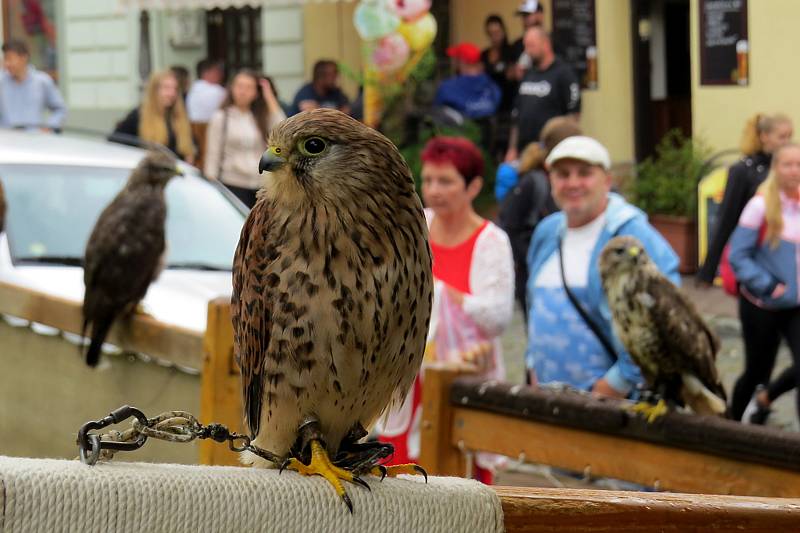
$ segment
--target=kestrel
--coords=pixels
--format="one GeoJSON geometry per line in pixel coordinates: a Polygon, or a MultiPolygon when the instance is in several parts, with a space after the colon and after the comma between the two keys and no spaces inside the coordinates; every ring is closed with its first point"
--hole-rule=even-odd
{"type": "Polygon", "coordinates": [[[97,366],[103,341],[117,316],[133,311],[138,303],[145,295],[151,282],[155,280],[163,267],[163,256],[165,249],[165,223],[167,210],[163,190],[171,177],[181,174],[173,157],[163,153],[152,152],[134,169],[125,186],[99,216],[87,244],[84,262],[84,275],[85,293],[83,305],[83,336],[91,326],[91,342],[86,353],[86,363],[90,366],[97,366]]]}
{"type": "Polygon", "coordinates": [[[640,368],[649,388],[658,392],[660,396],[658,404],[652,409],[640,406],[636,409],[646,413],[651,422],[666,411],[666,401],[688,405],[695,413],[723,415],[726,410],[726,395],[715,366],[715,358],[720,346],[719,339],[700,316],[694,306],[672,282],[660,273],[638,240],[629,236],[620,236],[610,240],[602,251],[599,262],[602,281],[612,315],[614,330],[634,361],[640,368]]]}
{"type": "MultiPolygon", "coordinates": [[[[286,466],[301,473],[325,475],[352,510],[352,505],[339,479],[361,482],[359,476],[390,452],[385,444],[358,442],[386,409],[403,400],[421,366],[432,303],[432,275],[426,223],[409,167],[389,139],[337,110],[319,109],[295,115],[272,130],[259,170],[272,172],[243,228],[234,261],[232,306],[235,352],[242,374],[244,413],[254,444],[287,459],[286,466]]],[[[262,467],[267,463],[254,459],[262,467]]]]}

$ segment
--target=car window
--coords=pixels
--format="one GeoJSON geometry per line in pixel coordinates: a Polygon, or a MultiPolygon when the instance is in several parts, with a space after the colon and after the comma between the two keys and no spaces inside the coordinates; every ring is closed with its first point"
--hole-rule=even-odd
{"type": "MultiPolygon", "coordinates": [[[[88,238],[99,215],[124,185],[130,173],[128,169],[41,165],[0,165],[0,178],[3,182],[8,206],[6,228],[11,255],[14,260],[25,258],[46,260],[50,258],[59,259],[82,258],[88,238]]],[[[168,267],[229,270],[246,214],[212,183],[190,174],[184,178],[176,177],[167,185],[166,194],[168,210],[166,234],[168,267]]]]}

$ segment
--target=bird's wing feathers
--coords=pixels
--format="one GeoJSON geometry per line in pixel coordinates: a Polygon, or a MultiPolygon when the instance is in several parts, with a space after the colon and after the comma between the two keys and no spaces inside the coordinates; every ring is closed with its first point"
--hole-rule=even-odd
{"type": "Polygon", "coordinates": [[[680,290],[667,279],[662,276],[649,278],[648,290],[654,301],[653,313],[656,318],[654,322],[659,331],[660,337],[670,352],[682,358],[681,364],[685,370],[694,374],[713,390],[720,384],[715,364],[715,357],[720,345],[719,339],[680,290]]]}
{"type": "Polygon", "coordinates": [[[233,288],[231,304],[231,311],[236,351],[235,356],[241,370],[244,408],[244,415],[252,436],[256,436],[259,431],[264,383],[263,382],[262,371],[272,328],[272,315],[266,308],[260,315],[262,319],[258,321],[248,320],[253,317],[254,306],[261,305],[270,294],[258,295],[246,278],[247,273],[252,271],[249,262],[253,260],[258,250],[263,249],[263,237],[255,230],[267,227],[270,223],[267,210],[252,209],[243,227],[233,262],[233,288]]]}
{"type": "Polygon", "coordinates": [[[146,194],[128,192],[117,197],[101,214],[87,244],[84,269],[84,280],[86,288],[85,314],[90,321],[95,313],[107,312],[106,307],[120,307],[137,301],[143,297],[156,274],[161,257],[165,249],[164,224],[167,209],[162,199],[146,194]]]}

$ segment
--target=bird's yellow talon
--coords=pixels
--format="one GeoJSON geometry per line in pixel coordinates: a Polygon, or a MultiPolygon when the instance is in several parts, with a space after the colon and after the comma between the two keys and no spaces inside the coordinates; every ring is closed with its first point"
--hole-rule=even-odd
{"type": "Polygon", "coordinates": [[[632,406],[630,410],[636,413],[640,413],[647,419],[648,423],[653,423],[658,418],[664,415],[668,412],[668,407],[666,403],[663,399],[660,399],[655,406],[646,402],[640,402],[632,406]]]}
{"type": "Polygon", "coordinates": [[[371,469],[370,473],[376,476],[380,476],[382,480],[385,477],[395,477],[401,474],[419,475],[423,475],[427,484],[427,473],[421,466],[411,463],[408,464],[405,464],[389,466],[376,466],[371,469]]]}
{"type": "Polygon", "coordinates": [[[336,466],[331,462],[327,452],[319,441],[312,440],[310,444],[311,448],[311,461],[309,465],[306,465],[297,459],[293,458],[289,459],[281,470],[286,469],[293,470],[302,475],[310,476],[313,475],[319,475],[325,478],[334,488],[336,492],[344,501],[351,513],[353,512],[352,502],[346,492],[341,480],[343,480],[361,485],[369,489],[368,485],[361,479],[349,472],[336,466]]]}

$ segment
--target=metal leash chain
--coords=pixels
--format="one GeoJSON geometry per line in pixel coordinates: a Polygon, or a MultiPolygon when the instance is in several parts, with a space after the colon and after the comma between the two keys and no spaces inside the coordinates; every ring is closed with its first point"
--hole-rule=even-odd
{"type": "Polygon", "coordinates": [[[125,405],[115,410],[101,420],[87,422],[79,430],[77,440],[80,460],[87,465],[94,465],[99,460],[111,460],[117,451],[133,451],[143,446],[149,437],[170,442],[188,443],[195,439],[211,439],[220,443],[228,443],[229,449],[235,452],[248,451],[276,464],[281,464],[281,459],[273,453],[253,445],[249,436],[231,432],[225,425],[213,423],[203,426],[193,414],[181,411],[167,411],[153,418],[148,418],[137,408],[125,405]],[[132,427],[124,431],[112,430],[104,434],[90,433],[90,431],[102,429],[114,424],[120,423],[133,416],[132,427]]]}

